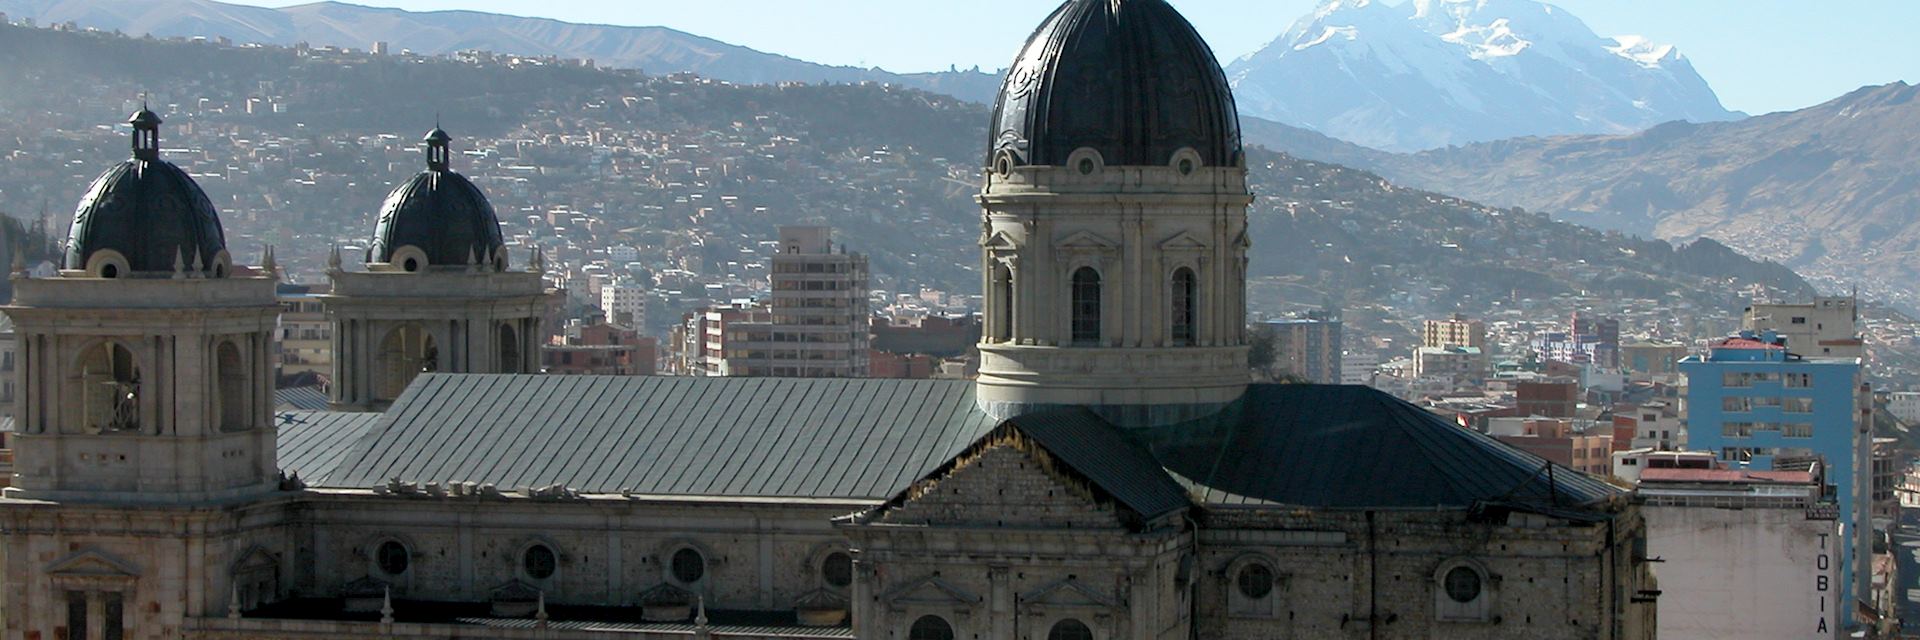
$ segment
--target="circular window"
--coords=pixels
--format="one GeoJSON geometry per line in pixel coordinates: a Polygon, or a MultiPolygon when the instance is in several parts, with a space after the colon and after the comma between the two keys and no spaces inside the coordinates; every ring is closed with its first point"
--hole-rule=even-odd
{"type": "Polygon", "coordinates": [[[419,264],[415,258],[407,258],[403,263],[403,269],[408,272],[414,272],[418,270],[419,264]]]}
{"type": "Polygon", "coordinates": [[[1079,161],[1078,166],[1079,172],[1084,175],[1091,175],[1095,169],[1095,164],[1093,160],[1089,158],[1083,158],[1079,161]]]}
{"type": "Polygon", "coordinates": [[[398,576],[403,574],[408,570],[410,562],[410,555],[406,547],[398,541],[389,540],[380,544],[376,551],[375,562],[380,571],[390,576],[398,576]]]}
{"type": "Polygon", "coordinates": [[[108,264],[102,267],[100,271],[101,278],[112,279],[118,277],[118,265],[108,264]]]}
{"type": "Polygon", "coordinates": [[[1093,640],[1094,637],[1091,630],[1082,622],[1072,619],[1066,619],[1058,622],[1052,627],[1047,636],[1048,640],[1093,640]]]}
{"type": "Polygon", "coordinates": [[[828,555],[822,563],[821,569],[824,580],[831,586],[844,588],[850,585],[852,581],[852,560],[849,554],[845,552],[835,552],[828,555]]]}
{"type": "Polygon", "coordinates": [[[1190,159],[1181,159],[1178,164],[1178,170],[1183,175],[1190,175],[1194,169],[1194,162],[1190,159]]]}
{"type": "Polygon", "coordinates": [[[523,569],[528,577],[537,580],[542,580],[552,577],[556,571],[557,560],[553,551],[545,545],[534,545],[526,550],[523,557],[523,569]]]}
{"type": "Polygon", "coordinates": [[[908,636],[909,640],[954,640],[955,634],[950,624],[940,617],[932,615],[926,615],[916,620],[910,628],[908,636]]]}
{"type": "Polygon", "coordinates": [[[997,174],[1003,176],[1010,174],[1012,166],[1011,159],[1004,155],[996,160],[994,169],[997,174]]]}
{"type": "Polygon", "coordinates": [[[1444,588],[1448,597],[1458,603],[1468,603],[1473,601],[1481,595],[1482,589],[1482,582],[1480,574],[1472,568],[1462,566],[1454,568],[1447,572],[1444,577],[1444,588]]]}
{"type": "Polygon", "coordinates": [[[1245,597],[1251,599],[1262,599],[1271,593],[1274,585],[1274,576],[1271,569],[1261,564],[1249,564],[1240,570],[1236,580],[1238,590],[1245,597]]]}
{"type": "Polygon", "coordinates": [[[674,579],[683,584],[691,584],[696,583],[704,577],[705,570],[704,559],[698,551],[690,548],[683,548],[673,554],[670,561],[671,572],[674,579]]]}

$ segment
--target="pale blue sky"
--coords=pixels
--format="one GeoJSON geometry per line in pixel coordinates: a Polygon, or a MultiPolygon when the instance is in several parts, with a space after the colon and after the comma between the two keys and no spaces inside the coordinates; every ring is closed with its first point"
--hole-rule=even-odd
{"type": "MultiPolygon", "coordinates": [[[[1730,108],[1756,113],[1799,108],[1822,102],[1863,85],[1903,80],[1920,83],[1920,40],[1911,33],[1920,22],[1920,0],[1554,0],[1604,36],[1634,34],[1679,47],[1730,108]]],[[[1002,68],[1039,20],[1057,4],[1052,0],[969,0],[958,2],[902,0],[356,0],[357,4],[421,10],[464,9],[606,24],[665,26],[761,50],[821,63],[881,67],[897,72],[973,67],[1002,68]]],[[[1208,39],[1222,59],[1230,60],[1259,48],[1321,2],[1317,0],[1172,0],[1208,39]]],[[[298,4],[301,0],[237,0],[243,3],[270,6],[298,4]]]]}

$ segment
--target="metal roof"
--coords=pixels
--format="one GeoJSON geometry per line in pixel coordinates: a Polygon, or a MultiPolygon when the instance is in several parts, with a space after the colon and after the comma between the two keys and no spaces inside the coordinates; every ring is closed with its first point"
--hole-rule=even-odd
{"type": "Polygon", "coordinates": [[[354,441],[382,418],[382,414],[370,413],[304,411],[283,411],[276,414],[278,463],[282,470],[298,473],[302,480],[311,485],[319,485],[330,475],[354,441]]]}
{"type": "Polygon", "coordinates": [[[1013,428],[1025,434],[1047,451],[1126,507],[1148,520],[1190,506],[1187,491],[1166,473],[1150,452],[1125,437],[1114,427],[1087,409],[1073,408],[1019,416],[1008,421],[1013,428]]]}
{"type": "Polygon", "coordinates": [[[954,457],[998,424],[976,408],[971,381],[430,374],[419,377],[376,424],[347,451],[338,467],[316,486],[369,487],[396,478],[408,482],[476,482],[505,490],[560,484],[587,493],[633,492],[659,495],[884,499],[954,457]]]}
{"type": "Polygon", "coordinates": [[[1159,461],[1185,481],[1201,503],[1217,505],[1279,504],[1331,508],[1461,508],[1488,502],[1532,504],[1561,508],[1591,505],[1622,493],[1616,487],[1577,471],[1557,466],[1549,474],[1547,461],[1504,444],[1476,431],[1460,428],[1417,407],[1371,388],[1354,386],[1264,384],[1251,386],[1245,396],[1215,417],[1190,423],[1130,432],[1147,444],[1159,461]]]}
{"type": "Polygon", "coordinates": [[[303,386],[277,389],[275,393],[276,411],[325,411],[329,405],[329,400],[326,393],[317,386],[303,386]]]}

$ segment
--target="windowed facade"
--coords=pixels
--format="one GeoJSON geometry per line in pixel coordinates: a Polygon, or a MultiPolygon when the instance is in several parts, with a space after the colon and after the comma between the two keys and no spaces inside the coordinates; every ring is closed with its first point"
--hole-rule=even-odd
{"type": "Polygon", "coordinates": [[[1101,339],[1101,276],[1092,267],[1082,267],[1073,272],[1071,279],[1071,299],[1070,303],[1071,329],[1071,342],[1077,346],[1086,346],[1097,345],[1101,339]]]}
{"type": "Polygon", "coordinates": [[[1171,283],[1170,307],[1171,311],[1170,326],[1172,344],[1176,346],[1190,346],[1196,344],[1197,283],[1193,270],[1183,267],[1174,272],[1171,283]]]}

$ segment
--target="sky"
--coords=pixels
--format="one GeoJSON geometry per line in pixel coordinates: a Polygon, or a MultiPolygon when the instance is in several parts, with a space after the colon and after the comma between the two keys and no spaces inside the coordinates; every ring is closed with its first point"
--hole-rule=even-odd
{"type": "MultiPolygon", "coordinates": [[[[1912,37],[1912,26],[1920,23],[1920,0],[1554,0],[1603,36],[1638,34],[1659,43],[1676,45],[1730,108],[1755,114],[1813,106],[1865,85],[1897,81],[1920,82],[1920,38],[1912,37]]],[[[664,26],[759,50],[826,64],[880,67],[896,73],[977,67],[990,70],[1004,67],[1032,30],[1056,4],[1051,0],[968,0],[962,3],[916,0],[369,0],[354,3],[419,11],[463,9],[591,23],[642,26],[664,26]]],[[[1316,7],[1322,0],[1171,0],[1208,40],[1224,63],[1258,49],[1316,7]]],[[[228,0],[267,7],[299,4],[309,0],[228,0]]]]}

